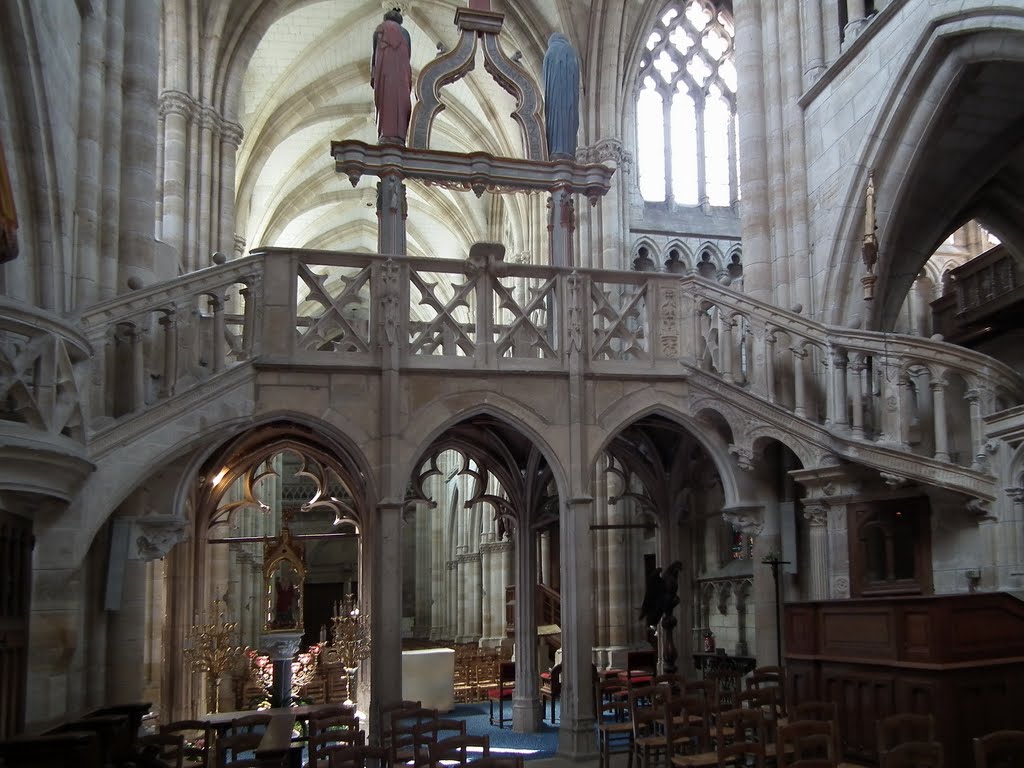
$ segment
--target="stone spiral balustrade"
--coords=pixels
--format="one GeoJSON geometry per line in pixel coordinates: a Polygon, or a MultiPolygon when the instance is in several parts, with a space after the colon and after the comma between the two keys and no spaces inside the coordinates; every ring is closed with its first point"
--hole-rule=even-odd
{"type": "Polygon", "coordinates": [[[695,276],[557,268],[506,263],[493,256],[462,261],[381,256],[373,254],[264,249],[248,257],[128,294],[91,308],[80,318],[84,341],[75,347],[75,366],[92,366],[85,409],[89,452],[96,457],[112,433],[122,440],[145,426],[136,420],[198,391],[209,396],[218,381],[258,360],[261,367],[506,371],[565,378],[569,373],[644,386],[653,378],[685,378],[691,383],[691,408],[714,408],[728,420],[739,467],[751,467],[759,437],[784,434],[801,443],[812,461],[840,456],[880,470],[896,480],[945,485],[984,502],[995,499],[994,479],[987,468],[984,418],[1024,402],[1024,381],[1009,368],[983,355],[935,340],[822,325],[695,276]]]}
{"type": "Polygon", "coordinates": [[[28,305],[0,297],[0,466],[0,490],[8,507],[21,508],[29,515],[45,500],[64,504],[73,496],[93,467],[85,452],[86,426],[83,411],[83,393],[87,391],[91,350],[88,340],[69,321],[28,305]]]}

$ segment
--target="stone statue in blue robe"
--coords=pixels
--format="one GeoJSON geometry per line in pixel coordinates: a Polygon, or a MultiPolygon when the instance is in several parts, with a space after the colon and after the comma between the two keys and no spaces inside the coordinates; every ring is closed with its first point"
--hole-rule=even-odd
{"type": "Polygon", "coordinates": [[[543,62],[543,71],[545,106],[545,119],[548,154],[550,158],[574,158],[576,153],[579,116],[580,69],[578,55],[565,34],[555,33],[550,36],[548,46],[543,62]]]}

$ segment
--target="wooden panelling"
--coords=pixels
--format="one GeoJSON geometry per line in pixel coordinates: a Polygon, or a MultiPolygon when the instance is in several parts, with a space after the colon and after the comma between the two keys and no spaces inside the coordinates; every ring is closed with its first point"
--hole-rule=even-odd
{"type": "Polygon", "coordinates": [[[818,619],[816,611],[812,608],[803,609],[799,606],[793,606],[793,610],[787,610],[785,618],[786,627],[787,647],[788,651],[794,654],[815,653],[817,646],[817,623],[818,619]]]}
{"type": "Polygon", "coordinates": [[[817,616],[818,635],[807,634],[789,645],[787,665],[792,701],[829,700],[837,703],[845,756],[855,759],[875,760],[876,720],[897,712],[931,713],[935,716],[938,738],[945,744],[948,766],[971,766],[971,738],[999,729],[1024,729],[1024,604],[1007,594],[985,593],[969,595],[860,599],[787,605],[785,627],[806,626],[812,614],[817,616]],[[814,636],[818,644],[812,648],[807,638],[814,636]]]}
{"type": "Polygon", "coordinates": [[[878,718],[891,714],[893,710],[893,680],[891,676],[882,674],[873,674],[869,671],[852,671],[856,669],[845,665],[840,666],[824,665],[822,670],[823,700],[836,702],[839,710],[840,727],[846,754],[853,757],[870,758],[875,754],[875,724],[878,718]]]}
{"type": "Polygon", "coordinates": [[[898,642],[894,612],[888,607],[860,606],[828,606],[821,611],[821,640],[818,652],[832,657],[895,659],[898,655],[898,642]]]}
{"type": "Polygon", "coordinates": [[[905,610],[903,614],[903,659],[919,661],[927,661],[932,655],[931,649],[934,643],[932,636],[932,616],[927,610],[905,610]]]}

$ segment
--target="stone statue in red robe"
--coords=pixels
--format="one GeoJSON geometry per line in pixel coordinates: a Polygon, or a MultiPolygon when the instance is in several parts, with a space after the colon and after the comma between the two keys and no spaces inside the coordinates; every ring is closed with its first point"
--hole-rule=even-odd
{"type": "Polygon", "coordinates": [[[411,50],[409,33],[402,25],[403,18],[398,9],[385,12],[384,20],[375,30],[373,38],[373,49],[371,61],[371,86],[374,91],[374,101],[377,119],[379,143],[394,143],[405,144],[411,113],[411,50]]]}

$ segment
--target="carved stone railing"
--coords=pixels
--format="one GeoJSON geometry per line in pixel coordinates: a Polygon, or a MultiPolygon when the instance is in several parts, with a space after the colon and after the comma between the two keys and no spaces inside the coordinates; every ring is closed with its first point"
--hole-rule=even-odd
{"type": "MultiPolygon", "coordinates": [[[[67,502],[92,469],[85,450],[86,429],[82,406],[82,393],[87,385],[89,360],[92,351],[89,342],[66,320],[26,304],[0,297],[0,492],[67,502]]],[[[9,507],[18,502],[9,496],[6,500],[9,507]]]]}
{"type": "MultiPolygon", "coordinates": [[[[494,257],[464,261],[381,256],[374,254],[265,249],[248,257],[117,298],[88,310],[80,322],[95,355],[87,422],[94,437],[235,369],[258,356],[261,366],[431,370],[517,371],[563,376],[572,369],[586,375],[642,380],[652,377],[688,378],[697,397],[716,400],[751,423],[794,436],[821,454],[832,453],[888,472],[895,483],[912,479],[949,485],[984,501],[995,496],[985,448],[984,418],[1024,402],[1024,381],[1010,369],[984,355],[935,340],[826,326],[694,276],[557,268],[506,263],[494,257]]],[[[733,450],[741,467],[752,465],[758,432],[735,423],[733,450]]]]}
{"type": "Polygon", "coordinates": [[[88,403],[88,423],[93,440],[107,430],[226,373],[259,353],[257,331],[260,326],[262,258],[251,256],[117,297],[89,308],[80,319],[80,327],[94,350],[91,385],[88,403]]]}

